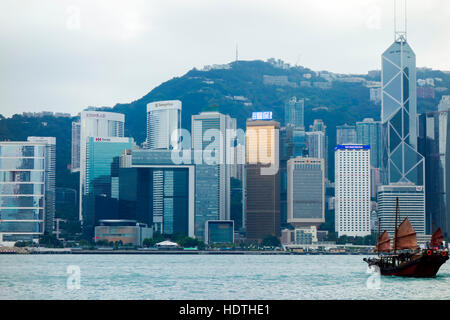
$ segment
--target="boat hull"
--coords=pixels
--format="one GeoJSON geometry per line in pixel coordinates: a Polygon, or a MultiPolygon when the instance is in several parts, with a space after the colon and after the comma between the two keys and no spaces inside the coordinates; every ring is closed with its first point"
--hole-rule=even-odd
{"type": "Polygon", "coordinates": [[[403,262],[397,265],[390,263],[386,263],[383,258],[373,259],[368,260],[369,265],[373,265],[378,266],[380,271],[381,275],[388,276],[417,277],[424,278],[435,277],[439,270],[442,265],[448,260],[448,254],[442,255],[441,253],[428,255],[425,253],[419,256],[414,258],[409,261],[403,262]]]}

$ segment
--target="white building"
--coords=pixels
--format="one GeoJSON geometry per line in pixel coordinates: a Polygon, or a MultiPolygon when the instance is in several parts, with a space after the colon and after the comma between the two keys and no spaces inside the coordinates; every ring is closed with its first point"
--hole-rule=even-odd
{"type": "Polygon", "coordinates": [[[395,183],[395,184],[380,186],[378,190],[378,215],[380,222],[380,229],[382,233],[385,229],[392,238],[395,232],[396,200],[399,199],[399,212],[397,220],[397,225],[399,225],[407,216],[417,234],[425,235],[425,192],[423,186],[417,186],[411,183],[395,183]]]}
{"type": "MultiPolygon", "coordinates": [[[[79,207],[79,218],[81,222],[83,220],[82,209],[83,211],[82,201],[83,195],[87,193],[86,178],[86,163],[87,159],[86,152],[86,145],[90,137],[99,137],[103,138],[120,137],[124,137],[124,133],[125,115],[118,113],[99,111],[88,111],[86,110],[81,112],[80,119],[78,124],[72,124],[72,164],[79,163],[80,178],[79,207]],[[79,154],[79,161],[77,158],[79,154]]],[[[72,169],[76,171],[76,166],[72,169]]]]}
{"type": "Polygon", "coordinates": [[[335,229],[339,236],[345,235],[348,236],[365,236],[371,234],[370,229],[370,146],[362,145],[338,145],[335,149],[335,229]]]}
{"type": "MultiPolygon", "coordinates": [[[[181,113],[182,103],[178,100],[172,100],[170,101],[161,101],[149,103],[147,106],[147,147],[150,149],[172,149],[171,139],[173,133],[178,137],[178,131],[181,127],[181,113]]],[[[179,141],[177,137],[175,141],[179,141]]]]}

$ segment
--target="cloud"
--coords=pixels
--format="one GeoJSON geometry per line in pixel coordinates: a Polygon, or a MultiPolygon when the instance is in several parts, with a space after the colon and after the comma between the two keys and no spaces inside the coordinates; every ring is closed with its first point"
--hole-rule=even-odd
{"type": "MultiPolygon", "coordinates": [[[[380,66],[380,55],[393,39],[392,0],[348,0],[344,1],[326,0],[189,0],[120,1],[110,0],[57,0],[27,1],[1,0],[0,5],[0,39],[2,46],[0,53],[0,113],[10,115],[15,112],[49,110],[76,113],[88,105],[113,105],[120,102],[130,102],[144,95],[156,86],[195,67],[217,63],[226,63],[234,59],[236,42],[239,46],[239,58],[245,60],[279,58],[291,63],[297,63],[318,70],[327,70],[344,73],[364,73],[380,66]]],[[[408,8],[409,18],[409,40],[417,55],[418,65],[450,70],[449,43],[442,40],[450,26],[450,1],[434,0],[425,2],[411,2],[408,8]]]]}

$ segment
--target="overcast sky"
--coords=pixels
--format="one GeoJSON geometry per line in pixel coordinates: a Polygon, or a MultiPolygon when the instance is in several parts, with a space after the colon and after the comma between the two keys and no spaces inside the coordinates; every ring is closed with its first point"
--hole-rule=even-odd
{"type": "MultiPolygon", "coordinates": [[[[380,56],[393,40],[393,0],[166,0],[128,1],[100,0],[72,1],[60,0],[0,0],[0,113],[7,116],[25,111],[57,111],[75,114],[87,106],[112,106],[117,103],[130,102],[141,97],[158,85],[195,67],[201,68],[205,65],[227,63],[235,59],[236,44],[238,44],[240,60],[266,59],[272,57],[318,70],[327,70],[340,73],[365,73],[369,70],[380,68],[380,56]]],[[[450,0],[408,0],[408,41],[417,54],[417,65],[431,67],[435,69],[450,70],[450,0]]]]}

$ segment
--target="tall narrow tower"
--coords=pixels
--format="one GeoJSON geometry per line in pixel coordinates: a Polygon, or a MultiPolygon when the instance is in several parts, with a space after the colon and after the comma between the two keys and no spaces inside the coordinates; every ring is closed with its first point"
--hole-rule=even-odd
{"type": "Polygon", "coordinates": [[[411,183],[415,185],[424,185],[424,158],[417,151],[417,108],[416,85],[416,59],[415,54],[407,42],[406,0],[401,0],[400,23],[398,18],[399,10],[397,10],[398,2],[394,0],[395,12],[395,35],[394,42],[382,55],[382,112],[381,116],[382,124],[382,168],[384,184],[401,183],[411,183]]]}

